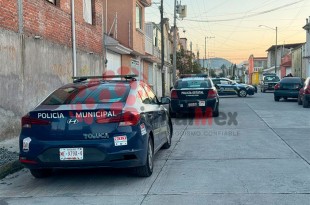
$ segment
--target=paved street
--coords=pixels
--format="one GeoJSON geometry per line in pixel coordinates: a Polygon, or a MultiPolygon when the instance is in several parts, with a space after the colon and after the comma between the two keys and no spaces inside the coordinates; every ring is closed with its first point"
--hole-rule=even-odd
{"type": "Polygon", "coordinates": [[[220,105],[221,116],[218,120],[201,125],[204,121],[185,118],[174,120],[174,127],[173,146],[168,150],[162,150],[156,155],[155,164],[155,170],[152,176],[148,178],[138,178],[129,174],[124,170],[75,170],[57,171],[54,176],[46,179],[34,179],[26,168],[0,181],[0,204],[124,204],[128,205],[133,204],[219,204],[270,204],[277,205],[290,204],[310,205],[310,125],[309,116],[310,110],[297,105],[296,101],[273,102],[273,93],[258,93],[247,98],[229,97],[221,98],[220,105]],[[228,116],[225,121],[224,115],[228,116]]]}

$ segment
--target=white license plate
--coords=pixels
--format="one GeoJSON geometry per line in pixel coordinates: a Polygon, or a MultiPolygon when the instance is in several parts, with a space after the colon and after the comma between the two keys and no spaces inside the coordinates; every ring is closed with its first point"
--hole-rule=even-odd
{"type": "Polygon", "coordinates": [[[115,139],[114,140],[115,146],[122,146],[127,145],[127,136],[118,136],[113,138],[115,139]]]}
{"type": "Polygon", "coordinates": [[[59,152],[60,154],[60,160],[83,160],[83,148],[60,148],[59,152]]]}
{"type": "Polygon", "coordinates": [[[199,101],[199,106],[205,106],[205,101],[199,101]]]}
{"type": "Polygon", "coordinates": [[[197,103],[188,103],[188,107],[193,107],[197,106],[197,103]]]}

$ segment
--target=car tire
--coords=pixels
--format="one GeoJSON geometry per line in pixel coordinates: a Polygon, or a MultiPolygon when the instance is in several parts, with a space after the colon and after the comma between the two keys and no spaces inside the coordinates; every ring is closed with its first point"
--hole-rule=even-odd
{"type": "Polygon", "coordinates": [[[241,97],[246,97],[247,95],[247,93],[245,89],[241,89],[240,91],[239,89],[238,96],[241,97]]]}
{"type": "Polygon", "coordinates": [[[46,178],[52,175],[52,171],[54,170],[50,169],[30,169],[30,173],[36,178],[46,178]]]}
{"type": "Polygon", "coordinates": [[[176,118],[176,113],[172,112],[170,112],[170,117],[172,118],[176,118]]]}
{"type": "Polygon", "coordinates": [[[274,100],[278,102],[280,99],[280,97],[278,96],[274,96],[274,100]]]}
{"type": "Polygon", "coordinates": [[[169,149],[171,147],[172,133],[172,126],[170,122],[169,122],[167,130],[167,134],[166,132],[167,136],[167,142],[161,147],[164,149],[169,149]]]}
{"type": "Polygon", "coordinates": [[[285,100],[289,99],[287,97],[283,97],[284,101],[285,100]]]}
{"type": "Polygon", "coordinates": [[[154,148],[153,143],[151,138],[149,138],[148,143],[147,152],[146,163],[145,165],[140,167],[136,167],[135,170],[134,169],[136,175],[140,177],[147,177],[151,176],[153,171],[154,155],[154,148]]]}
{"type": "Polygon", "coordinates": [[[301,97],[302,96],[298,95],[298,101],[297,99],[298,105],[302,105],[303,104],[301,100],[301,97]]]}
{"type": "Polygon", "coordinates": [[[306,100],[304,96],[303,101],[303,106],[304,108],[308,108],[309,106],[309,101],[306,100]]]}
{"type": "Polygon", "coordinates": [[[263,88],[262,91],[262,93],[265,93],[266,92],[263,88]]]}
{"type": "Polygon", "coordinates": [[[219,115],[219,104],[218,102],[217,107],[215,111],[213,111],[212,116],[214,117],[218,117],[219,115]]]}

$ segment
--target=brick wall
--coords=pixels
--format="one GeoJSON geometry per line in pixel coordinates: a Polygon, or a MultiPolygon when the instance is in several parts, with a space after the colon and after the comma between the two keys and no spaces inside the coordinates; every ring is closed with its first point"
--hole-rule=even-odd
{"type": "MultiPolygon", "coordinates": [[[[27,36],[33,36],[37,35],[41,36],[45,39],[56,43],[68,46],[72,46],[71,29],[71,0],[61,0],[59,5],[56,6],[45,0],[23,0],[23,6],[24,34],[27,36]]],[[[85,22],[83,18],[83,0],[75,0],[76,33],[77,48],[88,52],[92,52],[100,54],[102,53],[102,0],[93,0],[93,23],[92,25],[85,22]]],[[[17,0],[0,0],[0,27],[17,32],[18,30],[18,12],[17,0]]]]}
{"type": "Polygon", "coordinates": [[[4,0],[0,0],[0,27],[3,27],[4,29],[11,30],[17,32],[18,30],[18,18],[17,11],[18,9],[17,0],[10,0],[12,1],[4,0]]]}

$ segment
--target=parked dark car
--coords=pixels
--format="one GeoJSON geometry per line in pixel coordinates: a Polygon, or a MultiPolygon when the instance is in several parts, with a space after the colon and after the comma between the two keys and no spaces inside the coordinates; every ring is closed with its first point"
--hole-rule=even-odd
{"type": "Polygon", "coordinates": [[[245,97],[248,95],[254,95],[255,92],[257,92],[257,88],[253,87],[255,86],[244,84],[240,84],[233,81],[229,79],[225,78],[212,78],[212,80],[214,84],[218,91],[218,93],[220,96],[231,95],[237,95],[240,97],[245,97]]]}
{"type": "Polygon", "coordinates": [[[178,114],[212,115],[213,117],[217,117],[219,114],[219,98],[218,93],[211,79],[205,75],[183,75],[180,79],[176,81],[171,91],[171,95],[170,112],[171,116],[174,117],[178,114]]]}
{"type": "Polygon", "coordinates": [[[105,78],[110,77],[114,79],[117,76],[105,76],[98,79],[87,80],[91,77],[81,77],[76,79],[75,83],[68,84],[61,87],[48,96],[44,101],[22,118],[22,128],[19,140],[20,146],[20,162],[26,166],[34,177],[40,178],[49,176],[54,168],[88,168],[95,167],[132,168],[138,176],[149,177],[153,171],[153,155],[161,148],[169,148],[171,144],[172,130],[172,125],[168,110],[164,108],[163,104],[170,104],[169,98],[163,98],[159,101],[147,83],[137,80],[132,76],[123,76],[127,80],[110,80],[105,78]]]}
{"type": "Polygon", "coordinates": [[[274,91],[274,88],[276,84],[280,81],[279,77],[274,73],[265,73],[267,74],[263,74],[263,79],[260,86],[261,90],[262,93],[263,91],[263,93],[267,91],[267,90],[271,90],[274,91]]]}
{"type": "Polygon", "coordinates": [[[282,98],[286,100],[286,99],[291,98],[298,98],[299,91],[303,86],[303,79],[299,77],[286,77],[282,79],[281,80],[281,81],[275,85],[274,98],[275,101],[279,101],[282,98]]]}
{"type": "Polygon", "coordinates": [[[298,104],[301,105],[303,105],[304,108],[307,108],[309,106],[310,96],[310,77],[308,77],[305,82],[303,87],[299,90],[298,100],[298,104]]]}

